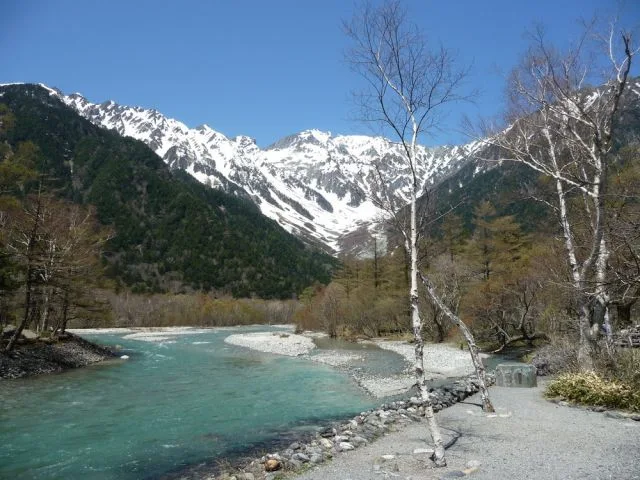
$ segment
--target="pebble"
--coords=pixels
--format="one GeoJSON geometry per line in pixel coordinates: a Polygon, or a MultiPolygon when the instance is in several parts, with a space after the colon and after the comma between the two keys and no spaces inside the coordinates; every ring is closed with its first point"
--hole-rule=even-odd
{"type": "Polygon", "coordinates": [[[434,451],[433,449],[423,448],[416,448],[415,450],[414,448],[413,454],[424,454],[431,455],[435,452],[434,451]]]}
{"type": "Polygon", "coordinates": [[[467,462],[466,467],[466,468],[471,469],[476,469],[480,467],[481,466],[481,462],[477,460],[471,460],[467,462]]]}

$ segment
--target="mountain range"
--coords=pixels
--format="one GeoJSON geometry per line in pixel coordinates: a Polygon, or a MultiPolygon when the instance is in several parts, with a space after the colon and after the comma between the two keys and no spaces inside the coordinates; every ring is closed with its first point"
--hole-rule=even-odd
{"type": "MultiPolygon", "coordinates": [[[[248,135],[229,138],[206,125],[190,128],[178,120],[166,117],[156,110],[120,105],[110,100],[96,105],[77,93],[66,95],[56,89],[50,91],[92,123],[143,142],[159,155],[171,169],[186,171],[203,184],[247,198],[256,204],[264,215],[276,221],[289,232],[332,253],[344,252],[347,238],[357,230],[371,230],[384,212],[371,202],[376,186],[371,165],[377,162],[385,179],[389,179],[391,193],[401,201],[408,200],[409,172],[402,159],[401,146],[385,138],[360,135],[335,135],[317,130],[308,130],[288,136],[261,150],[248,135]]],[[[478,143],[460,146],[418,147],[418,179],[424,187],[437,183],[462,167],[468,160],[478,143]]]]}
{"type": "MultiPolygon", "coordinates": [[[[41,181],[14,189],[17,196],[24,199],[41,188],[64,201],[92,206],[97,220],[113,229],[114,234],[104,247],[102,257],[107,275],[119,284],[127,285],[135,292],[164,292],[213,291],[238,297],[289,298],[316,282],[327,283],[336,260],[287,232],[274,221],[262,215],[256,205],[245,198],[203,185],[182,169],[172,169],[144,143],[91,123],[62,101],[58,93],[46,87],[32,84],[0,85],[0,104],[8,121],[0,120],[0,164],[27,146],[35,155],[28,163],[39,172],[41,181]]],[[[0,254],[6,246],[0,242],[0,254]]]]}
{"type": "MultiPolygon", "coordinates": [[[[17,116],[16,127],[7,140],[14,147],[25,141],[32,141],[42,150],[42,170],[51,177],[63,179],[66,198],[96,205],[100,221],[117,227],[108,260],[113,276],[141,290],[221,289],[237,296],[288,297],[316,281],[327,281],[333,260],[313,247],[332,254],[371,254],[362,239],[376,235],[376,248],[384,248],[383,229],[378,222],[383,213],[370,199],[378,192],[371,164],[378,164],[392,194],[406,202],[409,178],[399,145],[381,137],[337,135],[310,129],[279,140],[267,148],[259,148],[249,136],[229,138],[205,125],[193,129],[152,109],[123,106],[111,101],[95,105],[78,93],[69,95],[44,85],[18,84],[0,86],[0,100],[17,116]]],[[[537,174],[521,165],[508,162],[485,162],[480,159],[501,157],[480,141],[461,146],[419,147],[418,177],[422,187],[432,190],[442,212],[455,205],[467,232],[472,231],[473,207],[486,199],[496,207],[497,215],[513,215],[527,231],[558,227],[542,203],[532,201],[530,189],[538,182],[537,174]]],[[[617,118],[618,148],[636,140],[640,127],[640,80],[633,79],[617,118]]]]}

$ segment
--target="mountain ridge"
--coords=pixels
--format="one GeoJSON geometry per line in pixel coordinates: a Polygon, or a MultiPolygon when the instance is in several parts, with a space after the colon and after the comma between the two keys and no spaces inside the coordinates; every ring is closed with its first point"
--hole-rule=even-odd
{"type": "MultiPolygon", "coordinates": [[[[374,193],[370,164],[380,161],[384,175],[390,179],[391,192],[405,202],[408,198],[408,172],[403,164],[401,146],[380,136],[352,135],[335,135],[315,129],[306,130],[281,138],[262,150],[250,136],[242,135],[229,138],[205,124],[192,128],[153,109],[123,106],[109,100],[96,105],[77,93],[65,95],[55,88],[50,91],[92,123],[144,142],[172,168],[184,170],[203,184],[245,197],[253,201],[266,216],[275,220],[288,231],[315,245],[321,245],[334,254],[341,250],[341,239],[362,228],[373,229],[375,221],[384,213],[369,200],[374,193]]],[[[430,185],[458,170],[467,160],[478,143],[474,142],[463,146],[419,147],[418,175],[423,187],[430,185]]]]}
{"type": "Polygon", "coordinates": [[[26,141],[37,146],[38,156],[35,166],[41,174],[55,184],[52,191],[66,200],[95,206],[98,221],[115,228],[116,234],[109,242],[103,256],[109,275],[140,292],[201,290],[232,294],[237,297],[290,298],[315,282],[327,282],[335,261],[327,255],[309,247],[263,215],[255,204],[244,198],[206,187],[180,169],[171,170],[163,160],[141,141],[125,137],[90,122],[64,103],[54,91],[37,85],[0,86],[0,102],[7,106],[14,119],[0,142],[10,149],[16,149],[26,141]]]}

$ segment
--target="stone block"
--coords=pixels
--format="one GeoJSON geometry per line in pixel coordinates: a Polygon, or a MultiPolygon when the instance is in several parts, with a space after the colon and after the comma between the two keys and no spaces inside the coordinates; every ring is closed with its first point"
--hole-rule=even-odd
{"type": "Polygon", "coordinates": [[[499,364],[496,368],[495,374],[496,380],[496,386],[509,387],[523,387],[528,388],[537,386],[536,367],[532,365],[522,364],[499,364]]]}

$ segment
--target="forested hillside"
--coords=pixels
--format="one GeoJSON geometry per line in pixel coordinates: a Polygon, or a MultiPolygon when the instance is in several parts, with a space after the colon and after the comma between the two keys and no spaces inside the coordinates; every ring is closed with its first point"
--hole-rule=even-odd
{"type": "MultiPolygon", "coordinates": [[[[549,235],[557,229],[558,223],[549,207],[549,196],[554,194],[553,185],[539,174],[521,163],[505,160],[512,157],[508,152],[503,151],[488,140],[486,146],[474,152],[472,161],[466,163],[457,171],[440,182],[434,190],[421,201],[436,203],[431,207],[441,213],[454,209],[456,214],[462,218],[466,230],[469,234],[473,229],[473,209],[483,201],[491,201],[499,215],[513,215],[525,231],[530,232],[546,231],[549,235]]],[[[615,171],[623,167],[629,156],[623,154],[640,141],[640,94],[635,87],[629,87],[623,95],[620,106],[614,120],[615,138],[610,155],[615,171]]],[[[588,96],[599,89],[592,88],[582,90],[581,95],[588,96]]],[[[630,78],[629,85],[640,85],[640,78],[630,78]]]]}
{"type": "MultiPolygon", "coordinates": [[[[327,282],[333,261],[329,256],[309,248],[259,212],[256,206],[245,200],[203,186],[184,173],[170,171],[163,161],[143,143],[94,126],[39,85],[10,85],[0,87],[0,101],[7,106],[11,121],[6,120],[0,140],[4,145],[3,161],[26,144],[33,145],[33,165],[46,188],[60,198],[80,204],[95,206],[97,218],[102,225],[112,226],[113,234],[103,248],[102,256],[109,276],[139,292],[154,291],[217,290],[239,297],[288,298],[316,281],[327,282]]],[[[12,193],[22,197],[34,190],[35,181],[12,193]]]]}

